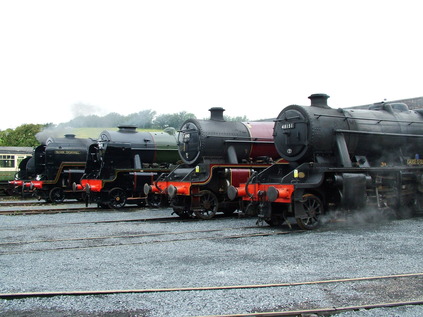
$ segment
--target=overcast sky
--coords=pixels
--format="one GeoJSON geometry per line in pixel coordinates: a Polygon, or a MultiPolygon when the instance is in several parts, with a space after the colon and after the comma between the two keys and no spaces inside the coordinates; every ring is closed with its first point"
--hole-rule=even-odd
{"type": "Polygon", "coordinates": [[[422,7],[421,1],[360,0],[352,1],[300,1],[196,0],[192,1],[58,0],[26,0],[16,1],[0,0],[0,131],[27,123],[64,123],[81,114],[104,114],[115,112],[125,115],[150,108],[159,114],[185,111],[194,113],[198,118],[209,117],[209,107],[220,106],[226,109],[225,114],[232,117],[245,115],[250,119],[275,118],[282,108],[290,104],[309,104],[308,96],[313,93],[326,93],[331,96],[328,104],[334,108],[366,104],[375,102],[423,96],[422,76],[423,72],[422,7]]]}

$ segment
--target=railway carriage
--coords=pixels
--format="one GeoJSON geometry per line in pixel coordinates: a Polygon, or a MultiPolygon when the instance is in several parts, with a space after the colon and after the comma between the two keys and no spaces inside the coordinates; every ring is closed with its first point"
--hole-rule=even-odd
{"type": "Polygon", "coordinates": [[[7,146],[5,147],[0,147],[0,185],[1,193],[7,195],[13,195],[17,189],[14,183],[14,181],[25,178],[26,164],[31,157],[32,151],[32,147],[13,147],[7,146]]]}
{"type": "Polygon", "coordinates": [[[253,172],[262,170],[269,166],[279,157],[273,143],[272,134],[273,122],[252,122],[244,123],[224,120],[223,114],[224,109],[219,107],[210,108],[211,116],[209,120],[188,119],[182,124],[178,136],[178,153],[183,163],[168,174],[164,174],[152,184],[145,184],[145,194],[166,195],[171,203],[174,213],[184,218],[194,216],[203,219],[210,219],[218,212],[229,214],[233,213],[239,207],[238,202],[229,200],[226,193],[227,189],[230,185],[237,185],[246,181],[253,172]]]}
{"type": "Polygon", "coordinates": [[[405,217],[421,209],[423,194],[423,161],[420,157],[423,153],[423,110],[411,110],[403,103],[385,103],[375,104],[367,109],[333,109],[327,105],[328,94],[314,94],[309,97],[311,101],[311,106],[290,105],[282,110],[275,121],[273,135],[277,151],[288,164],[275,164],[251,177],[248,181],[238,186],[231,186],[228,190],[228,196],[232,199],[242,199],[249,208],[256,209],[260,218],[272,225],[278,225],[286,222],[289,217],[294,217],[301,228],[314,229],[320,225],[323,214],[331,210],[341,210],[347,212],[367,207],[376,209],[381,215],[387,210],[396,213],[398,217],[405,217]]]}
{"type": "Polygon", "coordinates": [[[90,146],[84,175],[79,183],[74,184],[74,192],[84,192],[84,197],[86,204],[97,203],[100,208],[108,207],[119,209],[128,204],[137,204],[142,206],[147,203],[151,206],[156,207],[166,202],[160,197],[149,195],[144,195],[144,183],[150,184],[163,173],[169,173],[176,165],[179,158],[176,143],[176,130],[170,127],[161,132],[138,132],[134,126],[120,126],[118,131],[103,131],[100,135],[98,141],[90,146]]]}

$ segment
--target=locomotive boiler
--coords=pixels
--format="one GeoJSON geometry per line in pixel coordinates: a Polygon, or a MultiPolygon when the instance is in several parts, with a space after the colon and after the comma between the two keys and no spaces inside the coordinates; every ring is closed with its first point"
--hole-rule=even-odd
{"type": "Polygon", "coordinates": [[[145,185],[145,193],[151,193],[167,195],[170,199],[174,212],[182,217],[196,216],[203,219],[211,219],[217,212],[232,213],[238,208],[238,203],[228,199],[226,193],[228,186],[239,184],[246,181],[252,172],[261,170],[267,167],[279,157],[274,145],[272,136],[273,122],[244,122],[226,121],[223,116],[224,108],[214,107],[209,110],[211,115],[209,120],[188,119],[182,124],[178,136],[178,151],[181,159],[184,163],[179,166],[169,174],[159,179],[152,185],[145,185]]]}
{"type": "Polygon", "coordinates": [[[49,202],[60,203],[67,198],[81,198],[72,191],[72,184],[79,181],[84,172],[87,157],[88,147],[93,143],[93,139],[77,138],[72,134],[66,134],[64,138],[48,138],[45,143],[35,148],[33,154],[32,160],[27,165],[27,169],[28,175],[36,175],[34,180],[28,181],[24,183],[24,191],[32,191],[34,195],[49,202]]]}
{"type": "Polygon", "coordinates": [[[328,94],[314,94],[309,97],[311,101],[311,106],[290,105],[282,110],[275,121],[273,134],[276,150],[290,164],[276,164],[251,178],[245,183],[237,187],[233,186],[228,189],[228,195],[233,199],[240,197],[249,202],[249,207],[258,209],[259,216],[270,224],[281,224],[289,217],[294,216],[302,229],[313,229],[320,224],[322,214],[331,209],[354,210],[368,206],[382,211],[393,210],[399,217],[403,217],[420,209],[422,197],[421,189],[423,162],[420,157],[423,153],[423,110],[411,110],[403,103],[383,103],[375,104],[366,109],[333,109],[327,105],[328,94]]]}
{"type": "Polygon", "coordinates": [[[138,132],[134,126],[120,126],[118,131],[103,131],[96,142],[90,146],[84,175],[80,183],[74,185],[74,191],[84,191],[86,203],[95,202],[100,207],[109,207],[117,209],[122,208],[126,203],[144,205],[148,202],[150,206],[158,206],[162,200],[154,200],[159,197],[144,195],[143,187],[145,183],[150,183],[162,173],[171,171],[179,159],[176,143],[176,136],[175,129],[168,128],[163,132],[138,132]]]}

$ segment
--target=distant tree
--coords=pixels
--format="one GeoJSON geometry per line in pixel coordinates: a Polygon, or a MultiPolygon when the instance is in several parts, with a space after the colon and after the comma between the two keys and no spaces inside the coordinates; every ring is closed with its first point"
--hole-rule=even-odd
{"type": "Polygon", "coordinates": [[[113,112],[101,117],[97,115],[79,116],[73,119],[66,123],[61,123],[59,127],[87,128],[96,128],[100,127],[105,128],[117,127],[123,125],[130,125],[146,129],[152,127],[153,123],[153,119],[157,112],[150,110],[144,110],[137,113],[133,113],[126,116],[121,115],[115,112],[113,112]]]}
{"type": "Polygon", "coordinates": [[[100,118],[98,127],[116,127],[122,124],[122,123],[125,119],[125,117],[115,112],[112,112],[103,117],[100,118]]]}
{"type": "Polygon", "coordinates": [[[182,112],[171,114],[166,114],[160,115],[156,117],[153,123],[153,127],[162,129],[166,127],[172,127],[176,129],[179,129],[185,120],[193,118],[196,119],[195,115],[191,113],[187,113],[186,111],[182,111],[182,112]]]}
{"type": "MultiPolygon", "coordinates": [[[[247,116],[243,115],[245,116],[239,116],[233,117],[225,115],[223,116],[225,121],[231,121],[246,122],[250,121],[247,117],[247,116]]],[[[203,120],[208,120],[211,118],[209,117],[205,117],[207,118],[203,118],[203,120]]]]}
{"type": "Polygon", "coordinates": [[[129,115],[125,117],[125,121],[122,123],[125,125],[130,125],[135,126],[139,128],[146,129],[152,128],[153,124],[153,120],[156,114],[156,112],[151,110],[144,110],[137,113],[134,113],[129,115]]]}
{"type": "Polygon", "coordinates": [[[36,139],[36,134],[42,131],[46,127],[52,124],[25,124],[20,126],[15,129],[8,129],[4,131],[0,131],[0,146],[15,146],[32,147],[37,146],[41,143],[36,139]]]}
{"type": "Polygon", "coordinates": [[[232,117],[228,116],[224,116],[224,119],[227,121],[232,121],[247,122],[250,120],[244,115],[244,116],[240,117],[242,116],[232,117]]]}

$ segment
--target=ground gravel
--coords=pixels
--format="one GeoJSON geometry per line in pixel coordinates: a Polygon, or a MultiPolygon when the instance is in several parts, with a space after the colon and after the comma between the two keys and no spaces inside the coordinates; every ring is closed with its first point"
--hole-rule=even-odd
{"type": "MultiPolygon", "coordinates": [[[[133,220],[151,217],[170,217],[171,209],[146,209],[121,212],[107,211],[46,215],[0,216],[0,293],[51,291],[75,291],[144,289],[285,283],[423,272],[422,243],[423,218],[396,220],[375,217],[363,219],[363,215],[349,218],[341,222],[330,222],[317,231],[305,232],[286,226],[280,228],[258,227],[254,218],[221,218],[210,221],[180,222],[147,222],[143,221],[107,222],[117,220],[133,220]],[[258,232],[270,235],[232,239],[223,239],[218,237],[258,232]],[[9,244],[25,240],[26,244],[9,244]],[[289,234],[272,235],[283,231],[289,234]]],[[[0,300],[0,316],[195,316],[245,313],[370,304],[403,300],[423,300],[422,278],[392,281],[365,281],[353,283],[291,286],[270,288],[204,291],[193,291],[117,294],[97,296],[68,296],[45,298],[29,298],[10,300],[0,300]]],[[[396,308],[377,309],[340,313],[339,316],[423,316],[423,308],[419,306],[405,306],[396,308]]]]}

